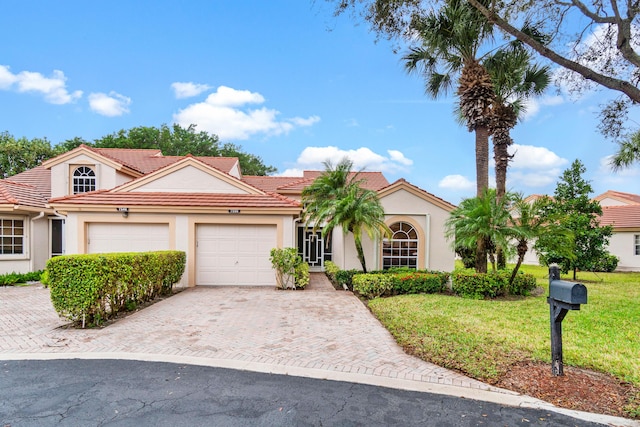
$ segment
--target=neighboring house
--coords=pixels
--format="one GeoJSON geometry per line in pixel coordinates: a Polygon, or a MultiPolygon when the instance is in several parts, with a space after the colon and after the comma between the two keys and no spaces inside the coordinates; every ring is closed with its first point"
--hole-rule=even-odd
{"type": "MultiPolygon", "coordinates": [[[[620,259],[616,271],[640,271],[640,195],[609,190],[602,194],[597,196],[593,200],[599,201],[603,211],[599,224],[603,226],[610,225],[614,228],[609,242],[608,251],[620,259]]],[[[540,264],[537,255],[531,248],[525,256],[524,264],[540,264]]],[[[525,199],[532,202],[542,196],[533,194],[525,199]]]]}
{"type": "Polygon", "coordinates": [[[640,195],[620,192],[610,190],[594,198],[599,201],[602,207],[603,213],[600,221],[601,225],[610,225],[614,228],[609,244],[609,252],[619,258],[617,270],[622,271],[640,271],[640,195]]]}
{"type": "MultiPolygon", "coordinates": [[[[326,260],[332,260],[345,269],[360,268],[352,236],[346,236],[337,228],[326,243],[319,232],[300,222],[302,190],[319,175],[321,171],[305,171],[303,177],[243,176],[237,158],[185,157],[163,156],[159,150],[139,149],[100,149],[82,146],[44,162],[41,166],[0,181],[0,209],[1,231],[0,272],[41,270],[50,257],[62,254],[73,254],[176,249],[187,253],[187,267],[181,285],[276,285],[269,257],[270,250],[275,247],[296,247],[313,269],[321,271],[326,260]]],[[[394,232],[393,236],[376,242],[364,237],[364,247],[368,266],[373,269],[402,265],[448,271],[454,269],[454,254],[444,236],[444,223],[453,205],[403,180],[389,184],[380,172],[363,172],[364,186],[377,192],[386,213],[386,222],[394,232]]]]}

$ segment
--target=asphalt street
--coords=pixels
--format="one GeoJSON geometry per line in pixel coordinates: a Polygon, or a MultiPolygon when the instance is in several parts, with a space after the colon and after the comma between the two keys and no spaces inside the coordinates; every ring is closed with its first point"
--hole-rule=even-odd
{"type": "Polygon", "coordinates": [[[599,426],[552,412],[512,407],[460,398],[342,382],[180,364],[115,360],[84,360],[74,359],[46,361],[0,361],[0,427],[57,426],[325,426],[599,426]]]}

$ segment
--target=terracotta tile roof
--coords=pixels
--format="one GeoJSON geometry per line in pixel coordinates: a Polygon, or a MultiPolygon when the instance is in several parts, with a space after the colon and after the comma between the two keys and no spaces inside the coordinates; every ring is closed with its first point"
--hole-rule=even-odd
{"type": "Polygon", "coordinates": [[[242,181],[264,191],[274,192],[281,188],[286,186],[294,182],[300,181],[302,177],[293,177],[271,176],[243,176],[242,181]]]}
{"type": "Polygon", "coordinates": [[[39,192],[37,188],[31,185],[20,183],[5,179],[6,180],[0,180],[0,204],[6,204],[27,206],[41,208],[46,208],[46,198],[39,192]]]}
{"type": "Polygon", "coordinates": [[[612,225],[614,229],[625,228],[640,228],[640,204],[636,204],[632,205],[608,206],[602,207],[603,213],[600,219],[600,225],[612,225]]]}
{"type": "Polygon", "coordinates": [[[42,166],[38,166],[34,168],[12,176],[6,179],[11,181],[30,185],[36,188],[42,196],[48,199],[51,194],[51,173],[50,169],[45,168],[42,166]]]}
{"type": "MultiPolygon", "coordinates": [[[[152,149],[130,149],[108,148],[95,148],[86,146],[86,148],[143,174],[148,174],[183,159],[188,156],[163,156],[160,150],[152,149]]],[[[233,157],[193,157],[208,165],[224,172],[228,174],[239,159],[233,157]]]]}
{"type": "Polygon", "coordinates": [[[258,195],[250,194],[189,193],[143,192],[117,193],[104,190],[73,196],[63,197],[50,200],[50,204],[79,205],[105,205],[128,206],[156,206],[179,207],[212,207],[235,208],[300,208],[300,203],[282,196],[273,194],[258,195]]]}
{"type": "Polygon", "coordinates": [[[619,201],[623,204],[640,204],[640,195],[629,193],[621,192],[613,190],[609,190],[604,193],[594,198],[594,200],[600,201],[607,198],[611,198],[619,201]]]}
{"type": "MultiPolygon", "coordinates": [[[[363,179],[364,183],[363,187],[372,190],[377,191],[389,185],[389,183],[381,172],[368,172],[364,171],[362,172],[352,172],[350,175],[352,176],[357,173],[359,179],[363,179]]],[[[305,170],[303,173],[303,177],[307,179],[314,179],[321,175],[324,171],[309,171],[305,170]]]]}

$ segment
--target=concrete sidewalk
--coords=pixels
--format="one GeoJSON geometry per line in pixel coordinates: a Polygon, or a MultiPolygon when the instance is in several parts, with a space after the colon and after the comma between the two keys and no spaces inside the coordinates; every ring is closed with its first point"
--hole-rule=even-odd
{"type": "MultiPolygon", "coordinates": [[[[309,289],[302,291],[286,291],[258,288],[198,287],[188,289],[101,329],[78,329],[64,328],[65,322],[59,319],[49,300],[49,291],[39,286],[0,288],[0,360],[77,358],[96,359],[129,359],[176,362],[355,382],[411,390],[433,392],[517,406],[556,408],[542,401],[491,386],[408,355],[397,344],[389,333],[351,292],[334,291],[323,274],[313,274],[309,289]]],[[[577,411],[563,411],[575,417],[577,411]]]]}

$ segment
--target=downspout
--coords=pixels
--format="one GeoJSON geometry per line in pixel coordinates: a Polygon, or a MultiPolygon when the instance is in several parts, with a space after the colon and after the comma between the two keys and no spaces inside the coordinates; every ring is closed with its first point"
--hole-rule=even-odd
{"type": "Polygon", "coordinates": [[[29,269],[31,272],[35,271],[35,264],[34,255],[35,253],[33,249],[35,245],[35,234],[33,228],[33,223],[38,220],[44,218],[46,212],[42,211],[36,216],[31,219],[31,224],[29,232],[30,233],[29,240],[30,241],[29,248],[29,269]]]}

